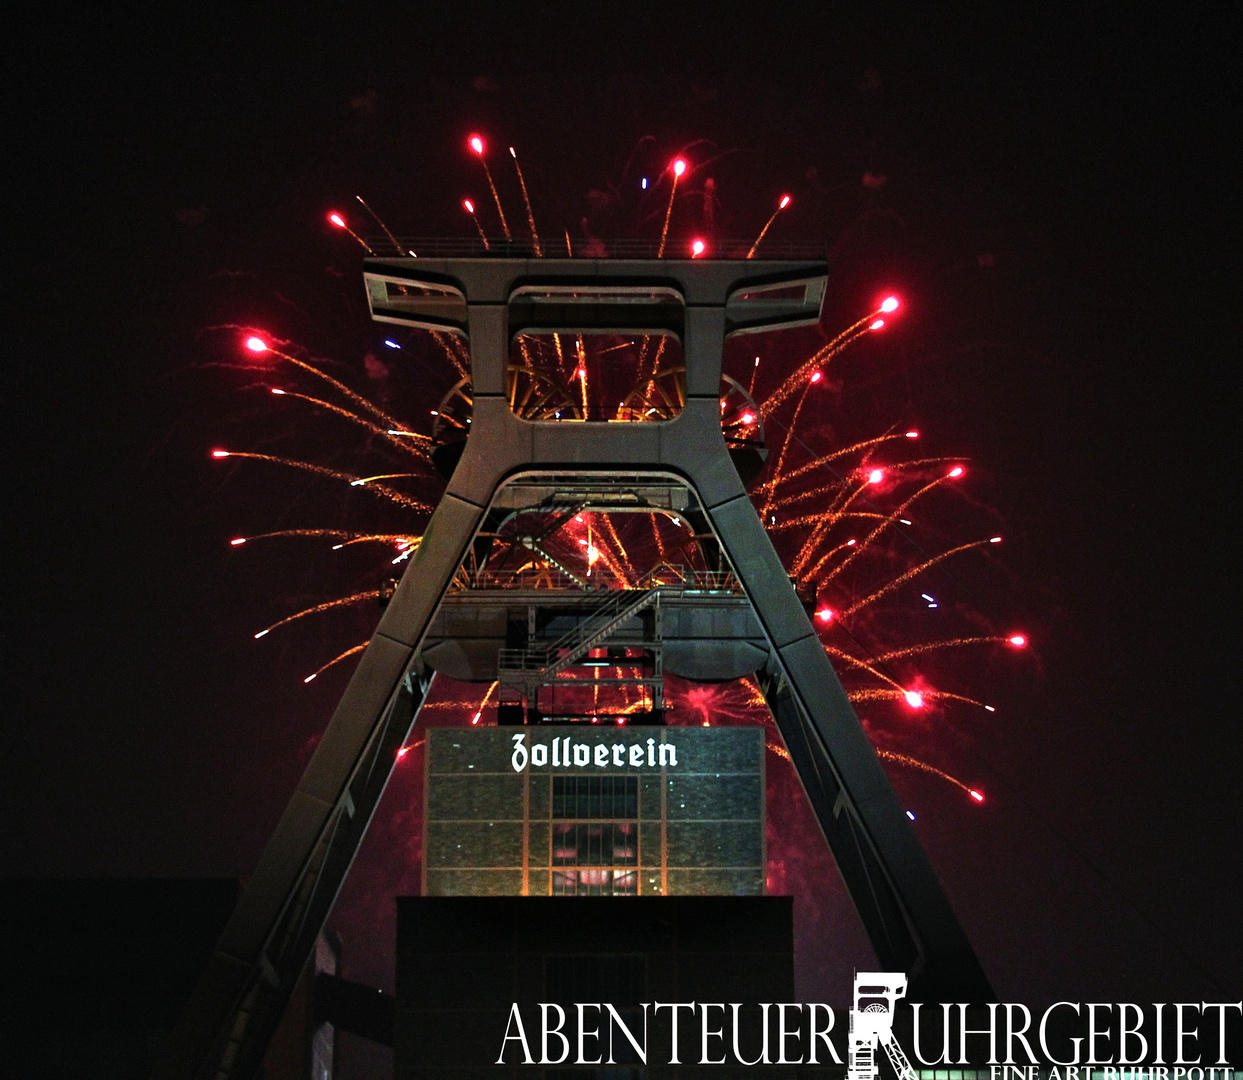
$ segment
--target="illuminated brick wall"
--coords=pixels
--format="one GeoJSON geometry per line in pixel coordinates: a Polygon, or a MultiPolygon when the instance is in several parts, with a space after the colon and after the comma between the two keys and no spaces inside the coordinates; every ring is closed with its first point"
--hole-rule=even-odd
{"type": "Polygon", "coordinates": [[[764,885],[764,739],[761,728],[640,728],[549,725],[523,728],[431,729],[428,736],[423,879],[423,895],[759,895],[764,885]]]}

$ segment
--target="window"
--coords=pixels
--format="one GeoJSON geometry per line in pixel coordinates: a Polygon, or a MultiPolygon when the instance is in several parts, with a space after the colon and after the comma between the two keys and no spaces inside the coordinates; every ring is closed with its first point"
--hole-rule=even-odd
{"type": "Polygon", "coordinates": [[[638,895],[638,863],[638,777],[615,776],[595,777],[553,776],[552,895],[610,896],[638,895]]]}
{"type": "Polygon", "coordinates": [[[571,870],[555,869],[552,873],[552,894],[556,896],[633,896],[638,894],[638,870],[590,869],[571,870]]]}
{"type": "Polygon", "coordinates": [[[553,819],[580,819],[597,820],[638,819],[638,777],[628,776],[580,777],[572,776],[554,776],[553,781],[553,819]]]}
{"type": "Polygon", "coordinates": [[[553,827],[553,866],[638,866],[638,832],[636,822],[581,823],[559,822],[553,827]]]}

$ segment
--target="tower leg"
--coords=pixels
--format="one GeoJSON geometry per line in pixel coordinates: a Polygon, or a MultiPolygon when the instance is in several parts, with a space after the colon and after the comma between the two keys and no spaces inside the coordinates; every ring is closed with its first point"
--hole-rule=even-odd
{"type": "Polygon", "coordinates": [[[773,647],[767,665],[757,675],[828,844],[883,968],[908,974],[912,1000],[979,1002],[993,1000],[993,991],[925,855],[803,607],[749,499],[741,497],[706,508],[714,529],[773,647]]]}
{"type": "Polygon", "coordinates": [[[433,681],[415,651],[477,532],[483,509],[447,495],[429,522],[424,539],[398,587],[223,934],[153,1076],[154,1080],[220,1080],[253,1077],[327,918],[388,781],[399,749],[408,737],[433,681]]]}

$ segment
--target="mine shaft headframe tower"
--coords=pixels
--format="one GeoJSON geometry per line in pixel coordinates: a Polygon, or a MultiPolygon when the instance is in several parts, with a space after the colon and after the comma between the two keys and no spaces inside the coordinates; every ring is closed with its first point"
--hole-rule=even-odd
{"type": "Polygon", "coordinates": [[[828,275],[823,261],[468,258],[378,258],[366,259],[365,278],[374,319],[458,335],[469,344],[473,406],[471,429],[446,490],[224,934],[156,1077],[202,1080],[252,1077],[310,954],[431,683],[432,674],[420,651],[451,584],[505,484],[530,475],[676,477],[693,495],[753,609],[767,650],[756,674],[882,968],[908,973],[913,1001],[994,1001],[993,991],[885,775],[743,485],[722,435],[720,397],[724,345],[731,335],[817,324],[828,275]],[[539,333],[675,334],[681,339],[685,368],[685,404],[676,416],[660,422],[527,421],[514,414],[507,393],[507,365],[515,333],[539,333]]]}

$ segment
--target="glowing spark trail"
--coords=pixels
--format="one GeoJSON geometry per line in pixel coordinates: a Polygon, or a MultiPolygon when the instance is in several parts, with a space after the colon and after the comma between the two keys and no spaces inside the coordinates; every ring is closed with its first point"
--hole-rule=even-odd
{"type": "Polygon", "coordinates": [[[767,520],[771,515],[771,510],[776,487],[782,481],[781,473],[788,449],[793,439],[793,431],[810,389],[810,382],[804,388],[798,400],[794,414],[786,430],[786,437],[783,441],[773,473],[771,483],[761,515],[761,520],[767,520]]]}
{"type": "Polygon", "coordinates": [[[431,441],[430,437],[410,432],[400,432],[374,424],[352,411],[329,402],[296,392],[273,388],[271,392],[276,395],[301,400],[331,412],[350,422],[366,429],[405,451],[430,459],[426,449],[418,444],[418,440],[431,441]],[[399,435],[413,437],[416,441],[412,443],[395,437],[399,435]]]}
{"type": "Polygon", "coordinates": [[[864,607],[869,605],[924,571],[958,553],[989,543],[988,539],[960,545],[909,569],[872,594],[857,602],[843,612],[843,617],[847,617],[864,607]]]}
{"type": "MultiPolygon", "coordinates": [[[[356,195],[355,198],[364,208],[376,222],[384,233],[396,252],[400,253],[402,249],[396,238],[383,221],[360,195],[356,195]]],[[[408,254],[414,255],[413,251],[408,254]]]]}
{"type": "Polygon", "coordinates": [[[780,212],[789,205],[791,198],[789,195],[783,195],[779,202],[778,206],[761,230],[754,243],[748,252],[745,258],[750,259],[754,257],[761,242],[769,229],[775,221],[780,212]]]}
{"type": "Polygon", "coordinates": [[[485,251],[490,251],[490,245],[486,235],[478,219],[473,202],[469,199],[464,199],[462,203],[463,207],[470,216],[478,232],[484,247],[485,251]]]}
{"type": "MultiPolygon", "coordinates": [[[[827,365],[859,338],[884,327],[901,305],[897,297],[884,296],[878,307],[781,372],[776,388],[758,403],[754,397],[761,357],[755,356],[745,401],[729,395],[743,389],[745,375],[722,395],[722,423],[728,437],[761,449],[765,420],[779,421],[786,433],[762,481],[748,485],[751,499],[782,553],[812,618],[823,648],[841,674],[849,700],[893,706],[895,738],[935,731],[939,703],[962,703],[995,710],[959,693],[924,688],[941,682],[946,671],[911,671],[924,658],[983,644],[1021,650],[1029,644],[1023,633],[964,636],[904,644],[910,637],[889,637],[890,604],[862,619],[851,618],[950,556],[1001,538],[971,542],[930,557],[916,545],[910,507],[938,485],[965,475],[961,459],[911,458],[889,444],[919,438],[916,430],[895,429],[825,453],[806,445],[797,426],[814,414],[818,425],[833,402],[819,392],[808,408],[811,387],[824,387],[827,365]],[[902,544],[915,548],[922,562],[915,566],[902,544]]],[[[559,510],[544,525],[504,524],[457,570],[451,589],[480,588],[491,574],[536,588],[646,588],[656,583],[684,586],[708,570],[728,570],[710,561],[695,527],[672,511],[619,514],[592,511],[584,504],[559,510]]],[[[666,352],[669,336],[649,333],[612,344],[573,333],[566,343],[558,333],[517,337],[508,400],[517,415],[538,419],[615,420],[669,419],[685,397],[679,361],[666,352]]],[[[282,353],[264,338],[236,325],[250,354],[285,359],[333,388],[329,402],[281,387],[267,387],[276,396],[297,398],[384,441],[368,440],[367,452],[384,451],[376,467],[397,470],[362,476],[274,455],[216,450],[211,455],[269,461],[367,490],[409,511],[428,512],[434,507],[385,483],[414,479],[431,499],[433,476],[419,470],[429,460],[434,436],[417,432],[318,367],[332,362],[282,353]]],[[[639,650],[610,651],[605,645],[584,657],[590,673],[566,671],[558,679],[591,722],[625,723],[628,715],[653,707],[647,687],[612,687],[613,677],[642,677],[649,671],[639,650]]],[[[767,704],[754,680],[742,679],[729,688],[666,685],[667,702],[684,724],[750,723],[767,704]]],[[[369,542],[396,565],[410,558],[422,542],[419,535],[337,529],[284,529],[227,540],[232,549],[266,538],[322,538],[334,551],[369,542]]],[[[449,426],[467,432],[473,403],[469,348],[457,334],[431,330],[435,346],[459,376],[448,406],[431,409],[438,441],[449,426]]],[[[380,562],[385,586],[322,602],[288,616],[255,634],[256,639],[309,615],[390,597],[392,568],[380,562]]],[[[423,707],[458,712],[462,721],[479,726],[500,688],[494,681],[480,699],[430,702],[423,707]]],[[[949,781],[980,803],[985,795],[935,766],[892,750],[878,749],[880,758],[949,781]]],[[[668,164],[671,184],[656,257],[668,252],[672,210],[689,163],[680,156],[668,164]]],[[[514,147],[510,148],[536,257],[544,255],[525,178],[514,147]]],[[[513,237],[478,134],[467,144],[481,162],[507,241],[513,237]]],[[[715,256],[711,235],[675,241],[677,258],[715,256]]],[[[784,195],[744,256],[752,260],[791,198],[784,195]]],[[[307,684],[367,648],[356,643],[302,678],[307,684]]],[[[399,241],[361,196],[354,196],[397,252],[399,241]]],[[[473,201],[463,200],[485,250],[492,250],[473,201]]],[[[371,251],[335,210],[328,220],[371,251]]],[[[403,336],[385,342],[390,348],[414,348],[403,336]]],[[[944,618],[955,610],[938,587],[944,618]]],[[[780,741],[767,743],[774,754],[790,758],[780,741]]],[[[586,243],[597,244],[585,219],[586,243]]],[[[574,255],[567,227],[566,253],[574,255]]]]}
{"type": "MultiPolygon", "coordinates": [[[[812,461],[787,472],[782,479],[786,481],[790,481],[816,469],[822,468],[839,459],[872,447],[905,437],[900,435],[888,434],[862,441],[817,458],[812,461]]],[[[776,485],[776,481],[771,479],[757,485],[752,490],[757,492],[764,491],[776,485]]]]}
{"type": "Polygon", "coordinates": [[[513,160],[519,181],[528,218],[529,227],[532,237],[535,255],[541,258],[542,252],[532,208],[524,178],[514,147],[510,147],[509,151],[513,160]]]}
{"type": "Polygon", "coordinates": [[[402,478],[415,478],[421,476],[419,474],[400,472],[394,473],[378,474],[361,478],[351,481],[351,486],[361,486],[378,480],[402,478]]]}
{"type": "Polygon", "coordinates": [[[365,249],[368,255],[375,255],[374,251],[367,244],[364,239],[354,232],[340,213],[334,211],[327,214],[327,220],[337,228],[346,232],[365,249]]]}
{"type": "Polygon", "coordinates": [[[352,647],[346,650],[324,664],[314,672],[303,679],[303,683],[309,683],[331,667],[353,655],[357,654],[364,650],[367,646],[368,642],[363,642],[352,647]]]}
{"type": "Polygon", "coordinates": [[[938,478],[920,488],[906,500],[869,534],[865,538],[838,567],[836,572],[841,572],[854,560],[858,558],[888,528],[902,518],[909,507],[928,492],[942,483],[944,478],[938,478]]]}
{"type": "Polygon", "coordinates": [[[823,346],[791,375],[760,405],[761,415],[766,418],[779,406],[784,403],[815,370],[824,366],[853,342],[868,332],[868,325],[872,318],[870,314],[849,327],[823,346]]]}
{"type": "Polygon", "coordinates": [[[356,604],[366,601],[380,598],[383,594],[381,590],[376,589],[358,593],[353,595],[324,602],[298,612],[280,620],[254,635],[255,639],[263,638],[274,630],[305,617],[335,608],[356,604]]]}
{"type": "Polygon", "coordinates": [[[950,774],[933,766],[912,757],[877,747],[876,752],[881,759],[890,761],[934,775],[956,786],[968,794],[975,802],[984,802],[983,797],[977,790],[970,787],[950,774]]]}
{"type": "Polygon", "coordinates": [[[314,365],[273,347],[272,342],[253,334],[244,343],[247,350],[258,355],[269,353],[294,365],[331,385],[347,398],[379,421],[387,429],[401,428],[398,421],[388,415],[368,400],[314,365]]]}
{"type": "Polygon", "coordinates": [[[505,216],[499,195],[494,183],[484,155],[485,151],[485,146],[482,138],[476,135],[472,135],[469,140],[469,144],[483,167],[492,195],[494,199],[504,234],[507,241],[512,241],[512,235],[505,216]]]}
{"type": "Polygon", "coordinates": [[[1011,639],[1005,636],[992,635],[986,636],[967,637],[931,642],[927,642],[879,654],[872,658],[874,663],[884,663],[913,656],[978,644],[997,643],[1011,643],[1011,639]]]}
{"type": "MultiPolygon", "coordinates": [[[[232,457],[266,461],[348,483],[352,485],[359,478],[352,475],[298,460],[257,453],[230,451],[212,451],[212,457],[232,457]]],[[[378,494],[391,501],[408,508],[428,512],[435,508],[428,504],[412,498],[385,486],[377,484],[365,484],[362,489],[378,494]]]]}
{"type": "Polygon", "coordinates": [[[686,162],[680,158],[674,161],[670,168],[673,177],[670,194],[656,258],[663,258],[673,206],[676,194],[678,181],[686,169],[686,162]]]}
{"type": "Polygon", "coordinates": [[[904,693],[903,689],[899,683],[887,674],[880,670],[876,665],[882,662],[879,657],[873,659],[869,662],[829,645],[823,645],[826,653],[858,669],[864,670],[899,691],[904,693]]]}
{"type": "Polygon", "coordinates": [[[329,529],[288,529],[261,533],[229,542],[232,546],[239,546],[239,541],[247,543],[262,539],[275,538],[323,538],[336,539],[344,541],[338,548],[357,543],[373,541],[378,542],[393,542],[401,540],[415,543],[421,538],[397,534],[358,533],[349,531],[329,529]]]}

